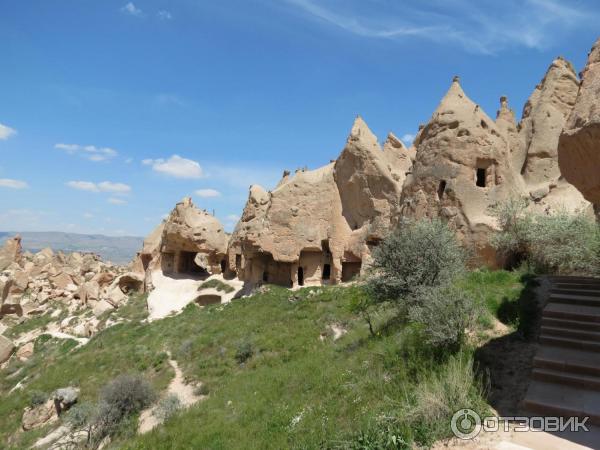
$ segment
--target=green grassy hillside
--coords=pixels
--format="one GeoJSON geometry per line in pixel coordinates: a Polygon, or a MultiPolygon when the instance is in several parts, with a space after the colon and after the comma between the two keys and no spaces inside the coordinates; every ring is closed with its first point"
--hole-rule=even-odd
{"type": "Polygon", "coordinates": [[[145,449],[234,448],[401,448],[413,441],[426,445],[449,433],[449,418],[457,408],[467,406],[481,410],[487,409],[481,385],[472,368],[474,351],[493,327],[493,316],[516,302],[523,288],[518,273],[498,272],[474,272],[461,281],[463,288],[473,293],[481,307],[476,338],[456,355],[440,358],[422,345],[419,331],[414,327],[395,322],[384,313],[376,319],[377,336],[371,338],[365,321],[351,312],[351,306],[363,292],[359,287],[308,288],[294,293],[271,285],[262,293],[224,305],[201,308],[191,304],[179,315],[148,324],[143,322],[143,298],[138,298],[115,314],[130,320],[99,333],[86,346],[75,348],[73,341],[60,341],[43,336],[37,339],[35,356],[26,363],[14,363],[0,372],[0,440],[13,448],[24,448],[48,432],[49,428],[17,434],[23,409],[34,394],[70,385],[81,387],[81,402],[94,402],[101,386],[121,373],[140,373],[160,391],[165,388],[173,374],[165,352],[170,351],[190,381],[202,381],[210,392],[207,399],[169,419],[164,425],[143,436],[135,436],[135,421],[125,424],[111,444],[113,448],[145,449]],[[8,394],[12,387],[25,377],[25,389],[8,394]],[[335,341],[332,326],[348,331],[335,341]]]}

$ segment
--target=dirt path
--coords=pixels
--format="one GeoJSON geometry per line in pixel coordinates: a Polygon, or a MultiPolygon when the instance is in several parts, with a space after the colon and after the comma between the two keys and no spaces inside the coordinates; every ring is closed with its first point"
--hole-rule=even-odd
{"type": "MultiPolygon", "coordinates": [[[[183,408],[187,408],[205,398],[205,396],[194,394],[196,386],[186,384],[184,378],[183,373],[175,360],[170,359],[169,363],[174,370],[175,374],[163,396],[172,395],[176,395],[179,399],[183,408]]],[[[157,405],[143,411],[140,416],[138,431],[141,434],[146,433],[161,424],[161,420],[154,414],[157,409],[157,405]]]]}

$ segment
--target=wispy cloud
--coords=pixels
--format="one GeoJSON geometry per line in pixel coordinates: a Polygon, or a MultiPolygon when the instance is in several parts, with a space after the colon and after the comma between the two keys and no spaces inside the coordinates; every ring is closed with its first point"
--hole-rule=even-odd
{"type": "Polygon", "coordinates": [[[171,13],[169,11],[165,10],[160,10],[159,12],[158,10],[157,16],[159,19],[166,20],[170,20],[173,18],[171,13]]]}
{"type": "Polygon", "coordinates": [[[0,178],[0,187],[8,188],[13,189],[24,189],[28,188],[28,184],[26,182],[19,180],[4,178],[0,178]]]}
{"type": "Polygon", "coordinates": [[[214,189],[199,189],[194,192],[195,195],[201,198],[211,198],[220,197],[221,193],[218,191],[214,189]]]}
{"type": "Polygon", "coordinates": [[[185,102],[178,96],[174,94],[164,93],[155,95],[155,102],[159,105],[169,105],[184,106],[185,102]]]}
{"type": "Polygon", "coordinates": [[[142,161],[142,164],[151,166],[154,171],[177,178],[188,179],[195,179],[202,178],[204,174],[202,167],[198,162],[189,159],[183,158],[178,155],[174,155],[166,160],[161,158],[159,159],[146,159],[142,161]]]}
{"type": "Polygon", "coordinates": [[[121,8],[122,12],[133,16],[140,17],[141,17],[143,13],[142,10],[136,7],[133,2],[129,2],[121,8]]]}
{"type": "Polygon", "coordinates": [[[562,34],[584,27],[595,26],[599,18],[586,3],[590,1],[562,3],[557,0],[509,0],[499,3],[493,0],[482,0],[475,2],[467,0],[408,0],[404,2],[382,2],[378,0],[321,0],[285,0],[291,5],[306,16],[361,37],[384,39],[397,39],[411,37],[451,45],[458,45],[467,51],[487,54],[494,53],[508,47],[522,47],[534,49],[544,49],[560,38],[562,34]]]}
{"type": "Polygon", "coordinates": [[[6,140],[11,137],[17,134],[16,130],[0,123],[0,140],[6,140]]]}
{"type": "Polygon", "coordinates": [[[112,197],[108,199],[108,203],[115,205],[124,205],[128,203],[124,200],[119,198],[112,197]]]}
{"type": "Polygon", "coordinates": [[[117,151],[111,148],[105,147],[98,147],[91,145],[67,144],[63,143],[59,143],[54,145],[55,149],[64,151],[72,155],[79,155],[93,162],[100,162],[112,159],[118,155],[117,151]]]}
{"type": "Polygon", "coordinates": [[[102,192],[114,194],[121,195],[129,194],[132,190],[130,186],[126,184],[122,183],[118,183],[107,181],[102,182],[98,183],[87,181],[70,181],[65,184],[69,187],[73,189],[86,191],[93,192],[102,192]]]}

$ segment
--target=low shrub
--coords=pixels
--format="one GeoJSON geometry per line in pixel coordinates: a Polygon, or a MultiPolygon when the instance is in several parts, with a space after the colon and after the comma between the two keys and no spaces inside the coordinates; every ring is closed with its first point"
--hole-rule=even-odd
{"type": "Polygon", "coordinates": [[[30,400],[30,405],[32,408],[43,404],[47,401],[49,397],[46,393],[39,391],[34,391],[31,393],[30,400]]]}
{"type": "Polygon", "coordinates": [[[251,343],[247,342],[244,342],[239,344],[235,354],[235,359],[240,365],[244,363],[253,356],[254,350],[251,343]]]}
{"type": "Polygon", "coordinates": [[[465,270],[466,256],[455,235],[444,222],[437,220],[418,220],[420,221],[402,223],[384,240],[374,253],[371,274],[366,284],[366,290],[375,303],[392,302],[402,311],[406,311],[410,301],[424,287],[438,286],[450,283],[465,270]]]}
{"type": "Polygon", "coordinates": [[[498,222],[501,231],[494,236],[491,241],[494,246],[504,257],[509,267],[526,260],[535,271],[544,273],[565,274],[585,274],[594,275],[600,273],[600,228],[593,218],[589,217],[582,212],[570,213],[564,210],[549,214],[542,214],[529,212],[527,199],[514,198],[491,207],[491,212],[498,222]]]}
{"type": "Polygon", "coordinates": [[[409,316],[410,320],[421,325],[423,330],[423,337],[425,342],[442,353],[449,352],[453,353],[459,350],[464,341],[466,330],[474,323],[476,316],[476,310],[473,299],[463,290],[450,285],[423,289],[409,310],[409,316]]]}
{"type": "Polygon", "coordinates": [[[165,421],[171,417],[179,411],[182,407],[181,401],[177,395],[173,394],[169,394],[160,400],[153,413],[153,415],[162,421],[165,421]]]}

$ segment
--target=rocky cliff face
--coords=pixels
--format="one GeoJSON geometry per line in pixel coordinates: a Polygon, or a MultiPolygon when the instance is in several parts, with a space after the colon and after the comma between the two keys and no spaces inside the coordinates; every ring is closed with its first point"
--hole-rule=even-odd
{"type": "Polygon", "coordinates": [[[382,151],[376,138],[360,116],[355,121],[345,146],[337,160],[317,170],[299,170],[293,176],[285,175],[275,190],[267,192],[261,187],[253,186],[243,214],[230,242],[229,263],[242,279],[252,282],[271,281],[290,286],[348,280],[361,272],[362,263],[370,258],[371,247],[387,234],[394,216],[398,214],[402,183],[411,164],[410,151],[391,134],[382,151]]]}
{"type": "Polygon", "coordinates": [[[464,243],[474,248],[484,263],[495,264],[495,253],[488,244],[488,237],[495,227],[494,220],[489,214],[489,207],[497,202],[519,193],[521,186],[513,168],[506,136],[509,126],[502,131],[482,109],[467,97],[456,77],[429,122],[421,131],[415,143],[416,155],[412,173],[406,180],[402,195],[402,216],[415,219],[440,217],[446,219],[464,243]]]}
{"type": "Polygon", "coordinates": [[[582,82],[574,105],[560,138],[558,146],[558,155],[561,171],[565,178],[582,192],[585,198],[596,205],[600,204],[600,178],[599,174],[600,160],[600,38],[594,45],[588,56],[587,64],[582,74],[582,82]]]}

